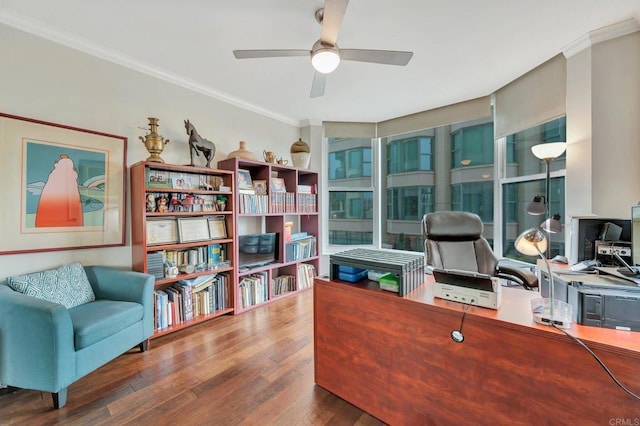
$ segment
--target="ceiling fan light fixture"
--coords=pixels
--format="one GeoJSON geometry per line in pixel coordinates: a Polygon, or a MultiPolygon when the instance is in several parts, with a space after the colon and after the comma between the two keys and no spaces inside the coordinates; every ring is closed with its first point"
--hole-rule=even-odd
{"type": "Polygon", "coordinates": [[[314,50],[311,57],[311,61],[313,66],[315,70],[321,73],[326,74],[333,72],[338,66],[340,62],[340,55],[335,47],[321,47],[321,48],[314,50]]]}

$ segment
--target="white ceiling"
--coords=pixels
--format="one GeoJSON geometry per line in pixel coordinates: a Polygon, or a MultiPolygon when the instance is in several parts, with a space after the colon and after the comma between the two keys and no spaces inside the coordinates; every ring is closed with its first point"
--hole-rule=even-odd
{"type": "Polygon", "coordinates": [[[349,4],[338,39],[339,47],[414,51],[414,55],[407,67],[345,61],[329,76],[324,97],[310,99],[309,94],[314,73],[309,59],[302,57],[236,60],[231,51],[235,49],[310,49],[322,31],[314,18],[314,11],[323,5],[323,0],[64,0],[0,0],[0,23],[4,23],[228,101],[295,125],[318,124],[322,121],[378,121],[486,95],[561,52],[565,47],[594,30],[633,18],[640,21],[640,0],[352,0],[349,4]]]}

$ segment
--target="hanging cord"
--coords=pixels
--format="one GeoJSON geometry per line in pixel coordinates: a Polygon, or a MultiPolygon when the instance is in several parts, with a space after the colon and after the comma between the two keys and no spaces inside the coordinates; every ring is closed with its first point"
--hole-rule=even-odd
{"type": "Polygon", "coordinates": [[[552,326],[563,333],[568,336],[572,339],[579,345],[585,349],[598,363],[605,371],[614,382],[617,385],[627,393],[636,399],[640,400],[640,396],[639,396],[624,386],[613,374],[608,368],[591,349],[587,346],[579,339],[570,334],[566,330],[559,328],[555,323],[551,323],[552,326]]]}
{"type": "Polygon", "coordinates": [[[464,336],[462,330],[463,325],[466,314],[468,310],[472,305],[475,301],[475,299],[471,299],[469,303],[467,304],[463,310],[463,314],[461,320],[460,326],[458,330],[452,330],[450,334],[451,337],[454,342],[458,343],[462,343],[464,340],[464,336]]]}

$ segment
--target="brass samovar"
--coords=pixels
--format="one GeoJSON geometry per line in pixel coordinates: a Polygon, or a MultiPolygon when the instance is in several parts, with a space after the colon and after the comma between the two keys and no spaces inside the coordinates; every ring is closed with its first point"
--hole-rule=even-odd
{"type": "Polygon", "coordinates": [[[139,136],[140,140],[144,143],[147,150],[151,155],[145,161],[153,162],[166,163],[159,155],[164,151],[164,145],[169,143],[170,141],[157,133],[158,123],[159,119],[157,118],[149,117],[150,132],[144,136],[139,136]]]}

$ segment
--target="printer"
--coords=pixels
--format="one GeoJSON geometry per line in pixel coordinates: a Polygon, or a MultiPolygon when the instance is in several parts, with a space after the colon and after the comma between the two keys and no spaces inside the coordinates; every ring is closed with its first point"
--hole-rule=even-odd
{"type": "MultiPolygon", "coordinates": [[[[566,302],[573,306],[573,319],[576,323],[589,326],[609,328],[624,330],[640,331],[640,286],[630,281],[600,274],[593,274],[565,275],[561,273],[554,275],[555,298],[566,302]]],[[[548,292],[548,281],[541,280],[541,290],[543,294],[548,292]]]]}
{"type": "Polygon", "coordinates": [[[445,299],[491,309],[498,309],[501,302],[501,285],[498,278],[475,272],[452,269],[436,269],[432,269],[435,282],[433,287],[434,297],[445,299]]]}

